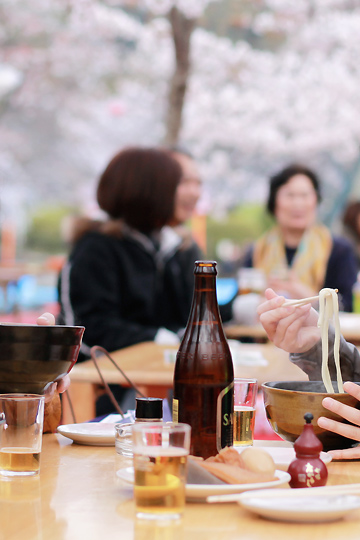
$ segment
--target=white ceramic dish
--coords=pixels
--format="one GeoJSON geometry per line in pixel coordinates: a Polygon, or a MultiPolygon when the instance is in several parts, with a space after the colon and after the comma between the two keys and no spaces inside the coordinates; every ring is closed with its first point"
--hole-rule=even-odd
{"type": "MultiPolygon", "coordinates": [[[[255,490],[265,488],[272,488],[287,483],[290,479],[290,475],[283,471],[275,471],[276,479],[275,481],[263,483],[245,484],[226,484],[222,485],[188,484],[186,486],[186,499],[189,501],[204,501],[207,497],[212,495],[235,494],[241,493],[245,491],[255,490]]],[[[128,468],[121,469],[117,471],[117,476],[127,482],[133,484],[134,480],[134,472],[133,467],[126,467],[128,468]]]]}
{"type": "MultiPolygon", "coordinates": [[[[252,351],[245,347],[245,350],[240,342],[236,340],[229,339],[228,342],[230,349],[232,357],[233,363],[237,365],[254,366],[267,366],[268,362],[264,356],[258,351],[252,351]]],[[[164,360],[165,364],[175,364],[177,351],[176,349],[164,349],[164,360]]]]}
{"type": "Polygon", "coordinates": [[[306,522],[311,523],[333,521],[343,518],[347,514],[352,511],[360,508],[360,497],[353,495],[334,494],[320,495],[315,495],[309,494],[308,498],[304,494],[298,495],[295,491],[279,493],[272,492],[270,497],[266,489],[251,493],[243,493],[239,496],[238,503],[245,508],[263,517],[273,520],[277,520],[291,522],[306,522]]]}
{"type": "MultiPolygon", "coordinates": [[[[276,465],[280,466],[288,466],[295,458],[295,451],[293,447],[260,446],[257,446],[271,455],[276,465]]],[[[325,452],[321,452],[320,456],[323,462],[326,464],[330,463],[332,459],[331,455],[325,452]]],[[[246,448],[239,447],[233,447],[240,453],[246,448]]]]}
{"type": "Polygon", "coordinates": [[[57,431],[62,435],[72,440],[76,443],[85,445],[102,446],[115,446],[115,429],[114,424],[102,423],[93,422],[95,423],[83,423],[63,425],[58,426],[57,431]]]}
{"type": "Polygon", "coordinates": [[[245,347],[239,341],[230,339],[228,342],[230,349],[234,365],[255,366],[267,366],[268,362],[261,353],[260,351],[255,351],[249,350],[245,347]]]}

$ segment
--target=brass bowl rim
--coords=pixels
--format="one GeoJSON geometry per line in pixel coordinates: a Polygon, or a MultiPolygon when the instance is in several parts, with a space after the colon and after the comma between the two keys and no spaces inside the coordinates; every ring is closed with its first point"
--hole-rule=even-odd
{"type": "MultiPolygon", "coordinates": [[[[276,388],[272,386],[268,386],[269,384],[294,383],[305,382],[303,383],[312,382],[323,382],[321,381],[267,381],[269,382],[262,383],[261,387],[266,389],[288,393],[293,393],[305,395],[314,395],[327,397],[342,396],[347,396],[354,399],[351,395],[345,392],[343,393],[336,392],[332,393],[322,392],[314,392],[299,390],[293,390],[282,388],[276,388]]],[[[355,384],[360,384],[360,382],[355,382],[355,384]]],[[[336,380],[331,382],[336,383],[336,380]]]]}

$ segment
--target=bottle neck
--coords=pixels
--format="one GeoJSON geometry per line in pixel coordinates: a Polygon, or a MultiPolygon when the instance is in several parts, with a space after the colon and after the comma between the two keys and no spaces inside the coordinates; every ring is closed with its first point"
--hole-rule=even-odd
{"type": "Polygon", "coordinates": [[[193,321],[213,321],[220,320],[220,316],[216,292],[216,277],[209,275],[195,275],[195,284],[192,305],[189,318],[193,321]]]}
{"type": "Polygon", "coordinates": [[[223,328],[217,300],[216,289],[216,279],[214,275],[195,275],[195,285],[192,304],[186,329],[183,338],[184,343],[189,340],[201,342],[222,342],[227,344],[226,337],[223,328]]]}

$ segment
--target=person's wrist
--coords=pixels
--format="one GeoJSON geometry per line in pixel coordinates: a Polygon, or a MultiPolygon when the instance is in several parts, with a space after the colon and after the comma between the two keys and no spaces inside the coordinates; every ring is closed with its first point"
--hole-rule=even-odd
{"type": "Polygon", "coordinates": [[[316,342],[314,344],[307,346],[302,347],[299,351],[295,352],[291,352],[290,355],[291,359],[299,359],[305,356],[308,357],[315,356],[319,348],[321,348],[321,341],[319,337],[316,342]]]}

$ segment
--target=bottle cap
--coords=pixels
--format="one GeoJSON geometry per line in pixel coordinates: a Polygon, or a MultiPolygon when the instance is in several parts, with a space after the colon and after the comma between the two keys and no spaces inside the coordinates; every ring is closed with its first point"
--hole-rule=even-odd
{"type": "Polygon", "coordinates": [[[199,261],[195,261],[194,274],[204,274],[217,275],[217,268],[216,270],[217,262],[215,261],[203,261],[197,260],[199,261]]]}
{"type": "Polygon", "coordinates": [[[297,456],[305,455],[312,456],[319,455],[323,448],[323,446],[321,442],[315,434],[312,423],[311,423],[314,417],[311,413],[306,413],[304,416],[305,422],[304,427],[302,432],[293,445],[297,456]]]}
{"type": "Polygon", "coordinates": [[[151,398],[136,398],[136,406],[135,415],[137,419],[141,418],[142,419],[162,419],[163,415],[163,400],[159,398],[151,398]]]}

